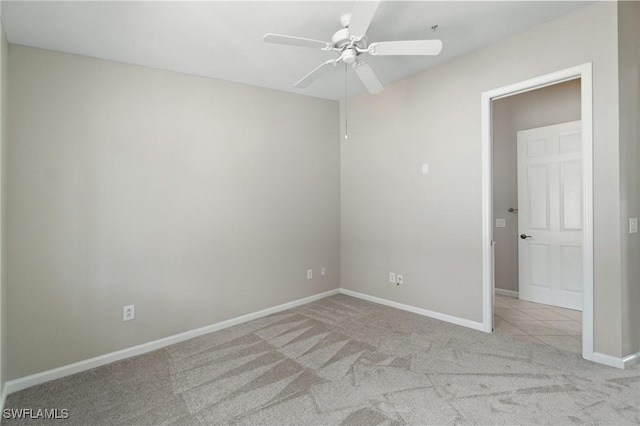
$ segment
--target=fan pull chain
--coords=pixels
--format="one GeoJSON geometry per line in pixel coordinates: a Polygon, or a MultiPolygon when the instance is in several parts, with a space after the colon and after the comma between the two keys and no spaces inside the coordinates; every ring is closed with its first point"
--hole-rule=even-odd
{"type": "Polygon", "coordinates": [[[345,131],[344,138],[348,140],[348,71],[346,62],[345,65],[345,116],[345,131]]]}

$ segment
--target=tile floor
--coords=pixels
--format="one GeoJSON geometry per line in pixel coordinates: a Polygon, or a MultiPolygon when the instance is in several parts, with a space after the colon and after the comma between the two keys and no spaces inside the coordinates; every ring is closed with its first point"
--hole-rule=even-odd
{"type": "Polygon", "coordinates": [[[525,301],[511,297],[496,294],[494,312],[494,332],[511,336],[518,339],[532,342],[541,343],[560,349],[576,353],[582,353],[582,312],[553,306],[525,301]]]}

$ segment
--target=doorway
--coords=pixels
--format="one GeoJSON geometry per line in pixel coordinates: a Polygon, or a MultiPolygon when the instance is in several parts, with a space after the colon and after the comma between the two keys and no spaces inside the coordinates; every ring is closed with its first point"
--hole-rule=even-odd
{"type": "Polygon", "coordinates": [[[580,79],[575,79],[492,101],[493,129],[493,187],[495,288],[496,298],[494,305],[494,332],[509,335],[514,338],[543,344],[581,354],[582,284],[581,252],[582,244],[581,120],[580,79]]]}
{"type": "MultiPolygon", "coordinates": [[[[592,168],[592,124],[591,63],[580,66],[483,93],[482,98],[483,152],[483,240],[484,244],[483,283],[483,324],[486,332],[491,332],[495,327],[515,333],[525,340],[536,341],[580,353],[587,359],[593,358],[593,252],[592,219],[593,214],[591,178],[592,168]],[[552,98],[551,93],[562,95],[563,91],[579,91],[579,100],[572,105],[558,107],[565,110],[560,112],[547,109],[530,110],[522,116],[528,123],[511,123],[522,130],[557,124],[564,121],[574,122],[580,131],[581,140],[577,142],[581,156],[573,159],[578,168],[574,167],[573,174],[578,173],[582,186],[581,197],[572,199],[574,203],[579,203],[580,232],[574,233],[574,245],[578,250],[565,250],[573,262],[572,278],[574,287],[579,286],[581,291],[578,295],[572,294],[573,302],[577,296],[584,312],[573,310],[563,311],[563,307],[553,306],[554,296],[536,300],[542,304],[521,300],[519,289],[521,273],[517,259],[518,248],[523,255],[530,248],[518,239],[518,203],[513,197],[503,196],[502,186],[517,185],[517,179],[500,179],[499,158],[495,160],[498,176],[494,176],[494,159],[495,154],[510,156],[510,173],[517,172],[517,157],[500,152],[496,136],[505,131],[510,132],[511,143],[516,144],[513,129],[503,129],[504,123],[496,121],[502,107],[513,115],[516,111],[513,106],[520,99],[542,97],[552,98]],[[555,124],[544,116],[555,116],[555,124]],[[494,284],[498,290],[494,298],[494,284]]],[[[539,243],[535,248],[541,259],[553,260],[539,243]]],[[[543,232],[538,232],[538,243],[542,240],[543,232]]],[[[531,236],[523,232],[525,243],[531,236]]],[[[515,146],[511,146],[511,154],[516,152],[515,146]]],[[[531,275],[531,265],[525,265],[531,275]]]]}

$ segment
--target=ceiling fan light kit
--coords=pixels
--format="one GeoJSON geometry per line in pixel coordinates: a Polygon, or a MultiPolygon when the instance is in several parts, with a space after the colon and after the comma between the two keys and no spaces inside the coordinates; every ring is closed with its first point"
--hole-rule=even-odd
{"type": "Polygon", "coordinates": [[[371,67],[361,56],[366,54],[376,56],[438,55],[442,49],[442,42],[438,40],[417,40],[377,42],[367,45],[366,33],[381,1],[355,1],[352,14],[347,14],[339,17],[343,28],[334,33],[330,42],[277,34],[266,34],[263,38],[265,42],[303,47],[315,48],[326,51],[335,51],[340,54],[338,58],[327,60],[294,84],[296,88],[306,88],[327,71],[341,62],[351,64],[356,74],[370,94],[377,94],[385,88],[371,67]]]}

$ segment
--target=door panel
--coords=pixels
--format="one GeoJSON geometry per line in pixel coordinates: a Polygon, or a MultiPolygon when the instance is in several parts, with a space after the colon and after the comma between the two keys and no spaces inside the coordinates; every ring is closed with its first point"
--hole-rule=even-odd
{"type": "Polygon", "coordinates": [[[564,291],[582,293],[582,248],[578,246],[569,246],[565,245],[561,247],[561,289],[564,291]]]}
{"type": "Polygon", "coordinates": [[[582,165],[580,161],[575,161],[571,162],[566,162],[561,164],[561,216],[562,220],[561,225],[561,230],[582,230],[582,165]]]}
{"type": "Polygon", "coordinates": [[[549,200],[548,187],[548,169],[546,165],[536,165],[528,166],[528,190],[529,198],[528,202],[529,226],[531,229],[546,230],[548,227],[549,207],[548,198],[549,200]]]}
{"type": "Polygon", "coordinates": [[[577,152],[581,152],[581,145],[582,141],[580,132],[569,132],[562,134],[558,135],[559,141],[559,153],[577,152]]]}
{"type": "Polygon", "coordinates": [[[518,191],[519,227],[518,232],[519,244],[519,293],[521,299],[574,309],[582,310],[582,235],[583,219],[582,202],[583,196],[581,122],[577,121],[518,132],[517,138],[518,158],[518,191]],[[524,233],[525,239],[519,238],[524,233]]]}
{"type": "Polygon", "coordinates": [[[539,139],[533,139],[527,141],[527,157],[536,157],[541,156],[547,154],[547,138],[541,138],[539,139]]]}
{"type": "Polygon", "coordinates": [[[541,287],[550,288],[550,281],[551,273],[550,269],[551,265],[551,247],[547,244],[529,244],[529,251],[530,255],[528,259],[530,263],[531,273],[530,275],[531,279],[531,285],[541,287]]]}

